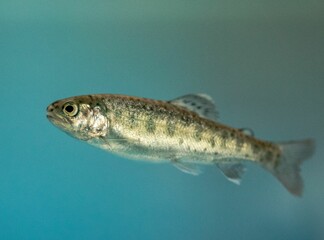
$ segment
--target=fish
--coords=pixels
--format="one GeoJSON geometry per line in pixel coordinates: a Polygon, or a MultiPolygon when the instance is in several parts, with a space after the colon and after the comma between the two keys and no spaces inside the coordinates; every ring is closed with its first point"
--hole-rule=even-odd
{"type": "Polygon", "coordinates": [[[313,155],[315,148],[315,141],[310,138],[300,140],[281,142],[273,142],[259,139],[255,137],[252,129],[231,127],[219,122],[219,115],[212,98],[206,94],[189,94],[167,101],[115,94],[93,94],[66,98],[54,102],[47,107],[47,118],[51,123],[71,136],[101,149],[130,159],[141,160],[154,163],[168,162],[183,172],[193,175],[199,175],[202,171],[202,166],[216,165],[229,181],[239,184],[245,171],[244,163],[251,162],[261,166],[275,176],[284,187],[295,196],[301,196],[303,191],[303,182],[300,172],[300,167],[302,163],[313,155]]]}

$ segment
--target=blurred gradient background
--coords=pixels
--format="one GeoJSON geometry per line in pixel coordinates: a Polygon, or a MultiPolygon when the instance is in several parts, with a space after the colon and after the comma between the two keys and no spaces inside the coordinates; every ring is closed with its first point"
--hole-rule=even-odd
{"type": "Polygon", "coordinates": [[[320,240],[324,238],[324,93],[324,1],[303,1],[217,1],[169,1],[112,1],[108,0],[80,1],[0,0],[0,131],[0,239],[187,239],[313,239],[320,240]],[[305,185],[304,197],[300,198],[293,197],[268,173],[251,163],[240,187],[228,182],[216,168],[210,167],[203,175],[196,177],[184,174],[168,164],[156,165],[123,159],[77,141],[59,131],[47,121],[45,111],[48,104],[60,98],[91,93],[116,93],[168,100],[185,94],[202,92],[211,95],[215,100],[223,123],[239,128],[248,127],[253,129],[258,138],[279,141],[312,137],[317,140],[317,151],[313,158],[305,163],[302,169],[305,185]]]}

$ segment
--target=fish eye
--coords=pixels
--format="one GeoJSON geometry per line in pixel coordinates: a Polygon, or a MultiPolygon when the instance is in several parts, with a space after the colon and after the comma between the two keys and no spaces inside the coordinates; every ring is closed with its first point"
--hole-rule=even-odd
{"type": "Polygon", "coordinates": [[[78,107],[75,103],[67,102],[69,103],[65,103],[63,107],[63,111],[65,115],[66,113],[66,115],[71,117],[75,116],[78,112],[78,107]]]}

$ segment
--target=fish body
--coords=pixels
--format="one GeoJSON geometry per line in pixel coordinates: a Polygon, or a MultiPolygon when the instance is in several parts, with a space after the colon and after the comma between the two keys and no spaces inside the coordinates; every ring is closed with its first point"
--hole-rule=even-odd
{"type": "Polygon", "coordinates": [[[274,174],[289,191],[296,195],[301,195],[302,189],[302,180],[299,174],[299,166],[302,161],[310,156],[314,149],[314,142],[310,140],[297,141],[279,144],[261,140],[242,130],[227,126],[218,122],[218,118],[214,103],[210,97],[204,94],[191,94],[169,101],[162,101],[121,95],[105,94],[90,95],[78,96],[57,101],[47,107],[47,117],[55,125],[72,136],[102,149],[128,158],[156,162],[170,162],[182,171],[195,175],[200,173],[199,165],[207,165],[216,164],[228,179],[238,184],[244,171],[242,162],[249,161],[259,164],[274,174]]]}

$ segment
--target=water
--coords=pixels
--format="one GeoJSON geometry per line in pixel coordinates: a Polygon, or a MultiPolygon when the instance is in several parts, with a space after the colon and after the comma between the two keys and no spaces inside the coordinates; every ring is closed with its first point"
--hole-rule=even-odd
{"type": "Polygon", "coordinates": [[[1,107],[0,214],[0,239],[243,239],[324,239],[324,201],[323,122],[324,56],[323,47],[324,27],[322,14],[324,4],[313,0],[297,4],[293,1],[283,3],[278,1],[254,3],[250,1],[235,3],[216,1],[183,2],[165,1],[112,2],[104,1],[78,2],[0,1],[0,93],[1,107]],[[305,181],[304,197],[300,199],[293,197],[269,174],[256,166],[250,165],[240,188],[228,182],[216,168],[212,167],[198,178],[184,174],[168,164],[156,165],[126,160],[97,149],[71,138],[52,126],[45,117],[45,109],[52,101],[69,96],[93,93],[119,93],[161,99],[171,99],[184,94],[206,92],[215,99],[223,122],[236,127],[251,127],[258,137],[274,141],[314,137],[318,143],[315,156],[303,165],[302,174],[305,181]]]}

